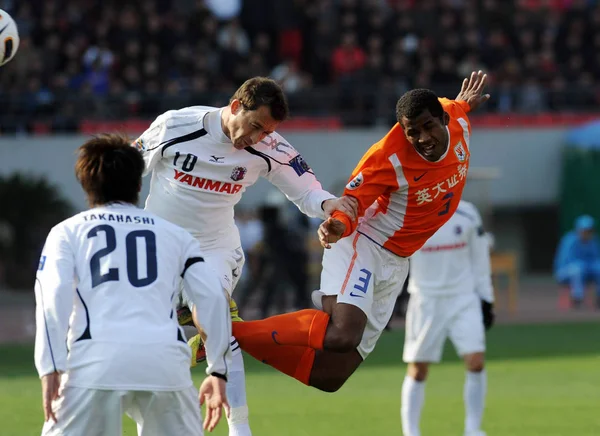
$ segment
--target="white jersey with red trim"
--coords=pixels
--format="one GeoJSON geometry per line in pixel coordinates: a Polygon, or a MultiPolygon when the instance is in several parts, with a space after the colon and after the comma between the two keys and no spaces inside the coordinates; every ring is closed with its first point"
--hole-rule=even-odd
{"type": "Polygon", "coordinates": [[[234,223],[234,206],[239,202],[244,191],[263,176],[278,188],[308,216],[323,218],[322,201],[335,197],[324,190],[300,154],[280,135],[274,132],[259,143],[243,150],[237,150],[223,131],[221,123],[222,108],[195,106],[178,110],[169,111],[159,116],[152,124],[133,144],[142,151],[146,165],[145,175],[152,172],[151,188],[146,203],[146,209],[188,230],[201,244],[204,250],[216,248],[235,249],[240,246],[239,232],[234,223]]]}
{"type": "Polygon", "coordinates": [[[483,300],[493,302],[493,290],[491,281],[489,241],[483,229],[480,215],[475,206],[467,201],[461,201],[454,215],[425,243],[423,247],[411,256],[408,291],[428,296],[445,296],[457,294],[476,292],[483,300]]]}

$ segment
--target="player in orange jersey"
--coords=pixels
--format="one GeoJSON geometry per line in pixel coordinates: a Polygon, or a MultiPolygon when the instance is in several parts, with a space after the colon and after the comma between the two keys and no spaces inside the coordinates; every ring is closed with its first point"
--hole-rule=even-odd
{"type": "Polygon", "coordinates": [[[320,310],[311,309],[280,315],[257,321],[233,323],[233,332],[243,351],[310,386],[329,392],[338,390],[374,348],[381,333],[391,317],[395,302],[407,277],[409,257],[454,214],[461,197],[467,174],[470,153],[469,148],[471,130],[467,113],[475,109],[490,97],[483,93],[487,78],[480,70],[464,81],[460,92],[455,100],[439,98],[430,90],[418,89],[407,92],[399,99],[396,110],[398,122],[383,139],[371,147],[356,167],[344,193],[358,200],[358,220],[337,211],[319,227],[319,238],[325,249],[320,290],[313,292],[313,301],[320,310]]]}

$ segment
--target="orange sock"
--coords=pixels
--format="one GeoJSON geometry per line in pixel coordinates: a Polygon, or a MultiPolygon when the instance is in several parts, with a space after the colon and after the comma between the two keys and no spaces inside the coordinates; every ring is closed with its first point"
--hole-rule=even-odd
{"type": "Polygon", "coordinates": [[[233,334],[238,341],[242,349],[252,354],[252,348],[257,346],[261,348],[268,345],[286,345],[308,347],[317,350],[323,349],[323,343],[330,316],[323,311],[312,309],[306,309],[290,313],[279,315],[256,321],[233,322],[233,334]]]}
{"type": "Polygon", "coordinates": [[[270,345],[261,349],[257,347],[247,352],[258,360],[273,367],[283,373],[298,380],[306,385],[309,385],[309,381],[315,357],[316,350],[308,347],[294,346],[276,346],[274,347],[270,345]]]}
{"type": "Polygon", "coordinates": [[[322,311],[311,309],[299,311],[267,318],[263,320],[240,322],[233,322],[233,334],[243,350],[255,358],[308,385],[315,357],[315,350],[323,349],[323,343],[329,320],[329,315],[322,311]]]}

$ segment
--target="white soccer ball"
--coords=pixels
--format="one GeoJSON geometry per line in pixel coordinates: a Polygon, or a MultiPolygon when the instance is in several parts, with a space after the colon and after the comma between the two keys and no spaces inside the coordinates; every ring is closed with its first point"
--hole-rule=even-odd
{"type": "Polygon", "coordinates": [[[16,24],[12,17],[6,12],[0,9],[0,66],[4,65],[14,57],[18,49],[20,41],[16,24]]]}

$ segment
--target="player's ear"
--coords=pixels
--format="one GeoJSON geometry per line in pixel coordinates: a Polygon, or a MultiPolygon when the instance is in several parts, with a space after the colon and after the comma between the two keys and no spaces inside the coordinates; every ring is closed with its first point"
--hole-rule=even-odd
{"type": "Polygon", "coordinates": [[[448,113],[445,110],[444,113],[442,117],[442,121],[444,126],[446,126],[448,125],[450,121],[450,117],[448,113]]]}
{"type": "Polygon", "coordinates": [[[239,99],[233,99],[230,104],[231,112],[232,113],[235,115],[241,111],[242,107],[242,105],[239,99]]]}

